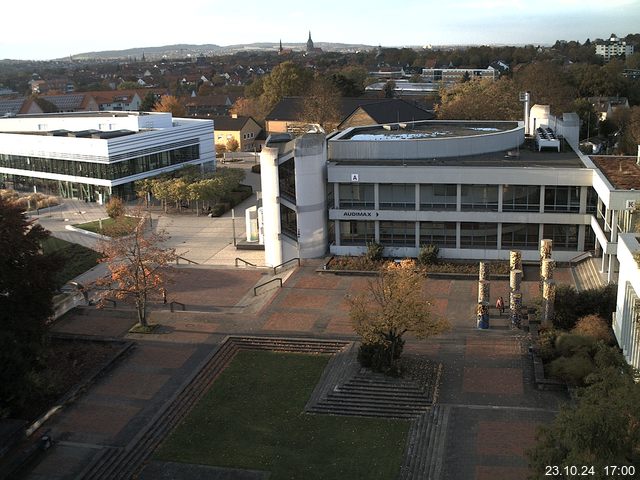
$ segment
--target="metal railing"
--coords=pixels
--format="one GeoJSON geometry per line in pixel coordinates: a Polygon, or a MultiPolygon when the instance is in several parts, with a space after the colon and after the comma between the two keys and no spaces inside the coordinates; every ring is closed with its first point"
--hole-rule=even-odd
{"type": "Polygon", "coordinates": [[[277,277],[278,278],[274,278],[266,282],[255,287],[254,288],[254,296],[257,296],[257,290],[262,287],[274,282],[279,282],[279,288],[282,288],[283,284],[283,282],[281,278],[277,277]]]}
{"type": "Polygon", "coordinates": [[[243,259],[239,257],[236,257],[235,260],[235,267],[237,267],[239,266],[238,262],[242,262],[243,263],[247,266],[258,267],[258,265],[254,264],[243,259]]]}
{"type": "Polygon", "coordinates": [[[198,262],[193,261],[184,257],[178,255],[177,257],[176,255],[176,265],[179,265],[179,261],[182,260],[186,261],[188,263],[198,265],[198,262]]]}
{"type": "Polygon", "coordinates": [[[277,271],[277,269],[283,267],[288,264],[292,262],[297,261],[297,265],[299,266],[301,265],[300,258],[293,258],[278,265],[274,267],[273,268],[273,274],[275,275],[277,271]]]}

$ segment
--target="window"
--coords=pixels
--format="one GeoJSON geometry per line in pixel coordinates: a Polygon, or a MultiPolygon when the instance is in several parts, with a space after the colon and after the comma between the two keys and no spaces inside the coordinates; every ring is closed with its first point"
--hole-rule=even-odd
{"type": "Polygon", "coordinates": [[[593,187],[588,187],[587,192],[587,198],[586,213],[593,214],[597,212],[598,199],[598,195],[593,187]]]}
{"type": "Polygon", "coordinates": [[[497,224],[493,223],[479,223],[463,222],[461,225],[461,248],[497,249],[497,224]]]}
{"type": "Polygon", "coordinates": [[[380,243],[385,246],[400,246],[415,247],[415,222],[404,222],[380,221],[380,243]]]}
{"type": "Polygon", "coordinates": [[[359,245],[363,246],[375,241],[375,222],[371,221],[340,221],[340,241],[341,245],[359,245]]]}
{"type": "Polygon", "coordinates": [[[539,224],[516,224],[502,223],[502,249],[515,248],[537,250],[539,245],[539,224]]]}
{"type": "Polygon", "coordinates": [[[424,184],[420,186],[420,210],[456,210],[457,204],[457,184],[424,184]]]}
{"type": "Polygon", "coordinates": [[[296,212],[288,207],[282,204],[280,205],[281,225],[281,233],[297,241],[298,232],[297,229],[297,219],[296,212]]]}
{"type": "Polygon", "coordinates": [[[461,204],[462,210],[471,211],[475,210],[490,211],[498,211],[498,185],[462,185],[462,193],[461,204]]]}
{"type": "Polygon", "coordinates": [[[278,166],[280,193],[282,197],[294,202],[296,201],[295,168],[294,159],[290,159],[278,166]]]}
{"type": "Polygon", "coordinates": [[[580,187],[570,186],[545,186],[545,201],[544,212],[579,212],[580,206],[580,187]]]}
{"type": "Polygon", "coordinates": [[[379,184],[379,205],[380,209],[393,210],[415,210],[415,184],[379,184]]]}
{"type": "Polygon", "coordinates": [[[503,211],[530,211],[534,212],[540,210],[540,186],[515,185],[503,185],[503,211]]]}
{"type": "Polygon", "coordinates": [[[431,244],[435,244],[442,248],[447,247],[456,248],[456,222],[420,222],[420,245],[431,244]]]}
{"type": "Polygon", "coordinates": [[[572,251],[577,250],[578,244],[578,225],[567,225],[545,224],[543,231],[544,238],[553,240],[552,248],[558,250],[567,250],[572,251]]]}
{"type": "Polygon", "coordinates": [[[374,193],[374,184],[358,184],[339,184],[339,208],[346,208],[371,209],[375,208],[374,193]]]}

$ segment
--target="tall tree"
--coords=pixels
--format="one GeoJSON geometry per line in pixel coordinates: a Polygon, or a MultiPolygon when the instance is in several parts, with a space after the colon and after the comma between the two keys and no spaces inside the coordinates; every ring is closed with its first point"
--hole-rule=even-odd
{"type": "Polygon", "coordinates": [[[9,405],[21,404],[30,388],[30,374],[38,365],[39,353],[43,347],[43,337],[45,330],[45,323],[52,313],[52,299],[55,288],[53,276],[58,264],[55,258],[42,256],[41,244],[50,234],[41,227],[26,218],[17,204],[11,204],[0,197],[0,417],[9,412],[9,405]]]}
{"type": "Polygon", "coordinates": [[[275,67],[267,77],[263,81],[263,91],[261,98],[266,110],[270,110],[278,102],[285,96],[299,96],[303,94],[308,87],[312,79],[311,73],[302,67],[290,61],[285,61],[275,67]]]}
{"type": "Polygon", "coordinates": [[[103,287],[101,302],[111,297],[122,300],[135,302],[138,324],[143,327],[148,327],[148,302],[150,296],[162,296],[166,289],[171,262],[176,258],[175,250],[171,248],[164,248],[162,244],[168,239],[164,233],[149,232],[145,231],[146,222],[141,220],[129,235],[115,236],[100,243],[99,248],[103,255],[101,262],[107,265],[110,275],[97,281],[96,285],[103,287]]]}
{"type": "Polygon", "coordinates": [[[186,114],[186,110],[185,108],[177,97],[170,95],[163,95],[153,108],[153,111],[158,112],[171,112],[174,117],[184,117],[186,114]]]}
{"type": "Polygon", "coordinates": [[[431,311],[431,304],[424,296],[422,285],[423,278],[416,270],[415,262],[411,260],[404,260],[398,264],[391,262],[384,265],[376,279],[370,282],[366,291],[349,299],[350,307],[350,316],[354,329],[362,338],[361,354],[368,349],[374,349],[377,356],[381,358],[380,369],[384,371],[396,372],[398,360],[404,343],[403,335],[410,332],[420,339],[424,339],[442,332],[448,328],[448,322],[433,315],[431,311]]]}
{"type": "Polygon", "coordinates": [[[458,83],[448,88],[442,89],[440,93],[441,101],[435,108],[439,119],[484,120],[519,120],[522,116],[522,107],[519,101],[519,88],[510,78],[501,78],[495,81],[484,79],[473,79],[468,82],[458,83]]]}
{"type": "Polygon", "coordinates": [[[604,347],[595,361],[601,366],[588,380],[591,384],[580,391],[577,404],[564,406],[552,424],[544,427],[539,430],[535,447],[529,452],[529,457],[533,478],[544,478],[548,473],[548,466],[575,466],[579,465],[594,466],[594,473],[588,477],[603,480],[616,477],[620,472],[611,473],[611,466],[636,466],[636,472],[628,477],[636,477],[639,473],[637,469],[640,464],[640,384],[635,381],[638,375],[633,373],[618,351],[604,347]],[[610,469],[607,476],[606,466],[610,469]],[[602,367],[605,363],[610,366],[602,367]]]}
{"type": "Polygon", "coordinates": [[[322,77],[318,77],[313,81],[308,94],[304,98],[302,115],[304,121],[321,125],[325,130],[329,131],[336,127],[340,120],[340,110],[339,103],[340,93],[330,80],[322,77]]]}

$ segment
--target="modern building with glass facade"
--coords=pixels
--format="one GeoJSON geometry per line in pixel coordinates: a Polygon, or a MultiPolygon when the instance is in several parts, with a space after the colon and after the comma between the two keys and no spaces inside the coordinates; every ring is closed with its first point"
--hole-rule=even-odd
{"type": "Polygon", "coordinates": [[[173,118],[170,113],[106,112],[78,112],[80,113],[29,115],[0,119],[0,186],[19,190],[40,191],[67,197],[102,202],[112,195],[127,199],[135,198],[134,181],[175,170],[186,165],[200,165],[208,169],[215,169],[214,132],[212,120],[173,118]]]}
{"type": "Polygon", "coordinates": [[[263,191],[273,184],[273,195],[263,199],[266,212],[270,197],[281,213],[270,222],[278,225],[276,237],[294,245],[276,257],[284,261],[299,255],[298,226],[304,222],[306,231],[326,234],[327,244],[322,248],[313,248],[314,254],[360,255],[366,251],[368,242],[381,242],[388,257],[416,257],[422,245],[437,244],[443,258],[488,260],[507,259],[511,249],[521,250],[525,261],[539,261],[539,246],[542,239],[553,239],[554,258],[564,263],[589,250],[602,258],[602,272],[608,272],[610,281],[617,270],[616,257],[617,234],[631,228],[629,201],[640,202],[640,190],[620,189],[611,183],[603,169],[577,150],[579,125],[576,114],[565,114],[562,119],[550,116],[547,109],[534,108],[528,120],[530,135],[525,135],[525,122],[433,121],[351,128],[327,137],[325,155],[307,156],[300,137],[263,156],[272,170],[277,166],[277,174],[268,178],[263,175],[263,191]],[[299,208],[303,204],[321,205],[317,198],[326,198],[326,217],[318,215],[309,223],[309,207],[299,208]],[[315,177],[301,177],[298,170],[310,162],[317,164],[315,177]],[[304,189],[297,183],[299,178],[304,178],[304,189]],[[314,196],[312,203],[304,199],[310,195],[314,196]]]}

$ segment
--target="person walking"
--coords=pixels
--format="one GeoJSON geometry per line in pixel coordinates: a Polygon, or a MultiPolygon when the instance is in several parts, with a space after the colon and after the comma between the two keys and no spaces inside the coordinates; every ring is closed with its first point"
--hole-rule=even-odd
{"type": "Polygon", "coordinates": [[[504,313],[505,309],[504,298],[501,296],[497,299],[496,304],[496,308],[499,312],[500,316],[504,313]]]}

